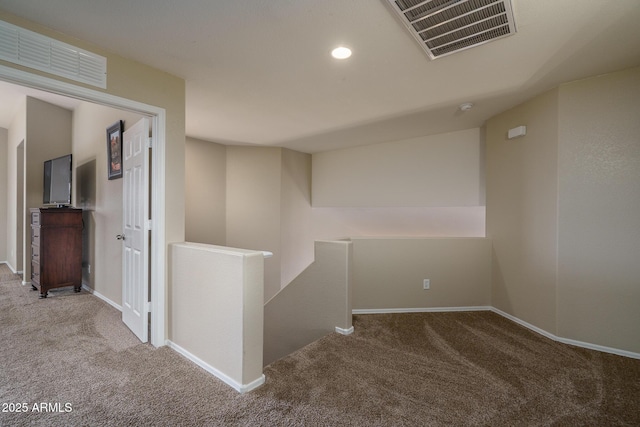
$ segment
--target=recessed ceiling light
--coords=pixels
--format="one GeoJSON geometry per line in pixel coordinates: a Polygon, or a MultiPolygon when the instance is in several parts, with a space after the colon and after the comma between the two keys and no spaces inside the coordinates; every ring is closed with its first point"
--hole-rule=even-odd
{"type": "Polygon", "coordinates": [[[341,46],[332,50],[331,54],[334,58],[339,59],[345,59],[350,57],[352,53],[352,52],[349,48],[342,46],[341,46]]]}
{"type": "Polygon", "coordinates": [[[459,106],[459,110],[464,112],[467,111],[468,111],[473,108],[474,104],[470,102],[466,102],[468,103],[464,103],[459,106]]]}

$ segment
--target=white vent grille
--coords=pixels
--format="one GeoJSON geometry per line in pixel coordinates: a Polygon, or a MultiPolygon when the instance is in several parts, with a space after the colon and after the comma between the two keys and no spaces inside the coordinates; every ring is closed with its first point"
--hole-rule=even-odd
{"type": "Polygon", "coordinates": [[[388,0],[407,28],[425,50],[430,58],[434,59],[489,42],[515,33],[516,29],[510,0],[388,0]]]}
{"type": "Polygon", "coordinates": [[[42,35],[5,22],[0,20],[0,59],[13,63],[42,71],[105,89],[107,76],[106,71],[107,63],[106,58],[42,35]]]}

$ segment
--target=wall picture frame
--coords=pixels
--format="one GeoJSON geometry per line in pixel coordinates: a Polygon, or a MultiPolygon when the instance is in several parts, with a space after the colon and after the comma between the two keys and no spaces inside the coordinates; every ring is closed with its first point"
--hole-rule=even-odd
{"type": "Polygon", "coordinates": [[[111,180],[121,178],[123,173],[122,156],[122,138],[124,126],[124,122],[120,120],[107,128],[106,132],[107,140],[107,152],[108,174],[108,179],[111,180]]]}

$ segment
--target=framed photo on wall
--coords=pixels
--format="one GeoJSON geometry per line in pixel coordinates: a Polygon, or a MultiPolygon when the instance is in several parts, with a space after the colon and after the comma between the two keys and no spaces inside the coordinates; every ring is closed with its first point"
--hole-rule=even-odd
{"type": "Polygon", "coordinates": [[[108,179],[110,180],[120,178],[122,177],[122,137],[124,125],[124,121],[120,120],[106,129],[107,139],[107,151],[108,173],[108,179]]]}

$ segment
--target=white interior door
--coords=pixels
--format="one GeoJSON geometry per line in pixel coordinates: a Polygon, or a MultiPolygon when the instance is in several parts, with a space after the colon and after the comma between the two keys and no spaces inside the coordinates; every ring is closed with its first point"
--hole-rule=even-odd
{"type": "Polygon", "coordinates": [[[148,293],[149,213],[149,150],[148,146],[149,132],[149,126],[148,119],[144,118],[123,133],[122,153],[123,167],[123,234],[118,237],[123,241],[124,247],[123,254],[122,317],[123,321],[143,343],[148,341],[148,323],[149,297],[148,293]]]}

